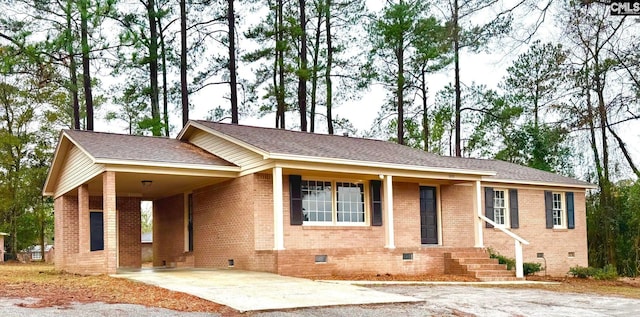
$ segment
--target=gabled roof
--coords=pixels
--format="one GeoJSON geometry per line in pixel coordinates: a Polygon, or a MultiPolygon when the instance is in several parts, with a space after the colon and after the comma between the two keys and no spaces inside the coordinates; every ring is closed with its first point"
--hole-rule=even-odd
{"type": "Polygon", "coordinates": [[[235,165],[201,149],[189,143],[174,139],[162,137],[152,137],[118,134],[88,131],[70,130],[64,130],[63,133],[69,137],[73,143],[78,146],[97,161],[128,161],[174,163],[183,164],[209,165],[216,166],[227,166],[231,167],[235,165]]]}
{"type": "Polygon", "coordinates": [[[506,181],[530,184],[550,184],[567,185],[581,187],[593,187],[589,183],[555,174],[507,162],[495,160],[449,157],[441,156],[391,142],[378,140],[334,135],[329,135],[279,129],[217,123],[206,121],[192,121],[198,124],[229,137],[237,143],[248,148],[258,149],[266,157],[276,159],[318,159],[318,158],[368,162],[373,166],[380,163],[422,167],[429,167],[441,169],[445,172],[456,170],[462,170],[483,175],[483,179],[497,181],[506,181]]]}

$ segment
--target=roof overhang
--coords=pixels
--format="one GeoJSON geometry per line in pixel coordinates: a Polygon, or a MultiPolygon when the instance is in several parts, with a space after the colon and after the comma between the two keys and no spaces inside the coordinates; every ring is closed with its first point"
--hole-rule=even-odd
{"type": "MultiPolygon", "coordinates": [[[[73,145],[90,158],[93,164],[101,166],[98,173],[109,171],[129,173],[169,175],[195,177],[230,178],[239,176],[240,171],[240,167],[236,166],[226,166],[199,164],[191,164],[168,162],[116,159],[98,158],[93,156],[70,136],[63,130],[61,133],[42,192],[44,196],[57,197],[65,193],[57,193],[56,190],[57,181],[69,150],[73,145]]],[[[83,181],[88,181],[94,178],[97,174],[88,175],[83,181]]]]}
{"type": "Polygon", "coordinates": [[[521,180],[511,180],[488,178],[483,178],[482,182],[492,183],[511,184],[522,185],[539,186],[550,187],[567,188],[590,189],[595,189],[599,187],[596,185],[587,183],[583,184],[560,183],[554,182],[535,181],[521,180]]]}

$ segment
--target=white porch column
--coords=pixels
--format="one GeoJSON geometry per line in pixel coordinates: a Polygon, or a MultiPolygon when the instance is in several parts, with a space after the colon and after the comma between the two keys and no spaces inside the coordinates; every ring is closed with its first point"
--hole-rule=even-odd
{"type": "Polygon", "coordinates": [[[283,216],[283,190],[282,167],[274,167],[272,172],[273,176],[273,201],[274,223],[274,250],[284,250],[283,216]]]}
{"type": "Polygon", "coordinates": [[[523,266],[523,256],[522,243],[516,239],[514,239],[515,241],[515,257],[516,265],[515,263],[516,273],[516,277],[518,278],[522,278],[524,277],[523,266]]]}
{"type": "Polygon", "coordinates": [[[476,180],[473,187],[475,193],[474,202],[473,207],[474,205],[474,236],[475,246],[480,248],[484,246],[483,243],[483,221],[478,217],[483,214],[482,207],[482,197],[481,182],[476,180]]]}
{"type": "Polygon", "coordinates": [[[384,178],[384,193],[385,215],[384,226],[385,224],[385,248],[393,249],[395,248],[394,235],[394,231],[393,192],[393,180],[391,175],[386,175],[384,178]]]}

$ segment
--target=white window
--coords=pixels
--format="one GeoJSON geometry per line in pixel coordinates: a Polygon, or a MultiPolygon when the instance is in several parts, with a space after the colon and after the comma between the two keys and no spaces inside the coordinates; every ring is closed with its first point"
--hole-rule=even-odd
{"type": "Polygon", "coordinates": [[[364,184],[360,183],[336,181],[302,180],[301,184],[303,215],[304,223],[311,224],[322,224],[329,225],[339,223],[340,225],[365,224],[365,199],[364,184]]]}
{"type": "Polygon", "coordinates": [[[494,221],[497,225],[507,226],[508,222],[508,191],[501,189],[494,189],[494,221]]]}
{"type": "Polygon", "coordinates": [[[554,192],[552,195],[552,202],[553,224],[553,228],[565,228],[564,215],[565,213],[564,208],[563,199],[564,193],[558,193],[554,192]]]}

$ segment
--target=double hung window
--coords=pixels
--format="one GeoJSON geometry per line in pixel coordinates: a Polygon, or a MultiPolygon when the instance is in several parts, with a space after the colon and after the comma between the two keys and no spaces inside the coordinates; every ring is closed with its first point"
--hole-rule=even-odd
{"type": "Polygon", "coordinates": [[[309,224],[323,224],[328,225],[337,224],[342,225],[365,224],[366,219],[365,214],[365,193],[364,184],[355,182],[312,180],[302,180],[301,185],[303,216],[304,223],[309,224]]]}

